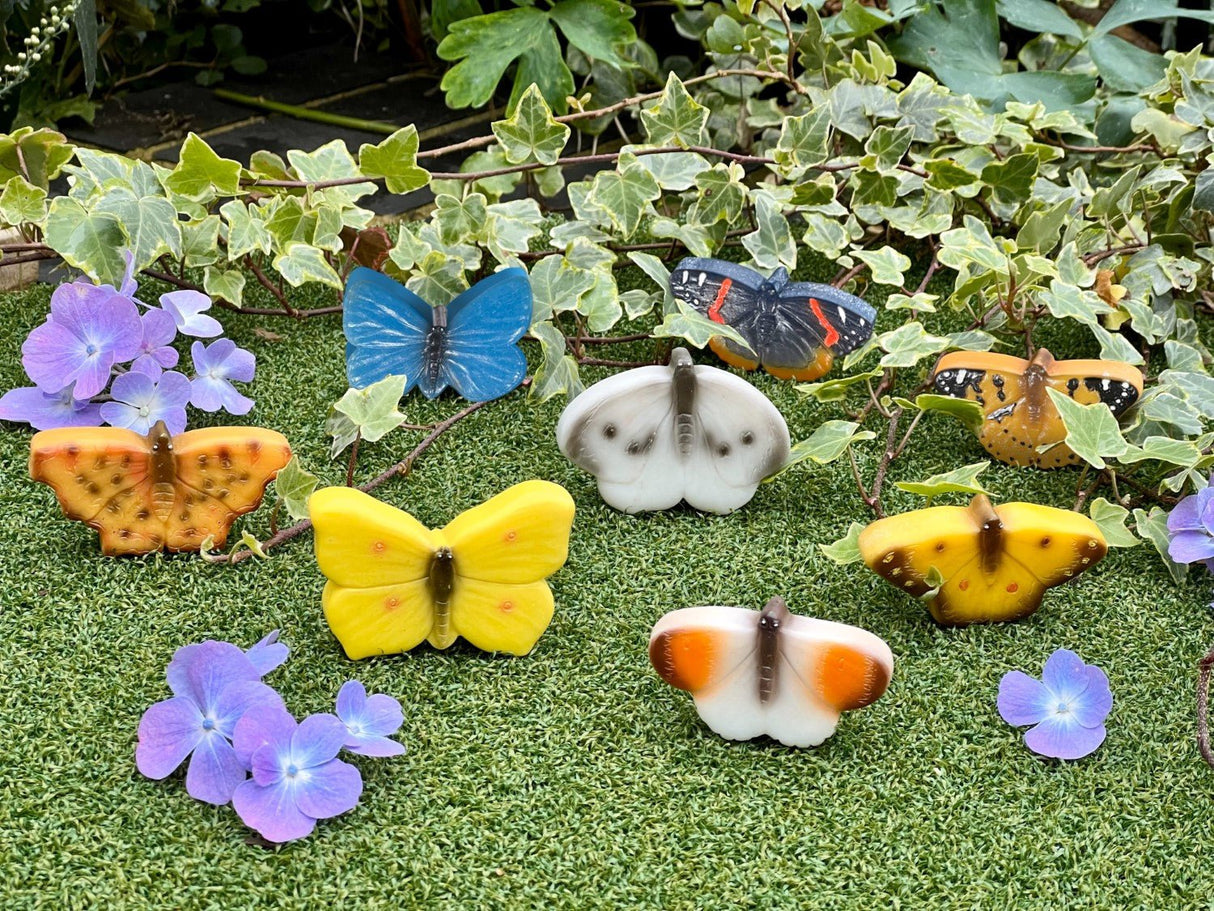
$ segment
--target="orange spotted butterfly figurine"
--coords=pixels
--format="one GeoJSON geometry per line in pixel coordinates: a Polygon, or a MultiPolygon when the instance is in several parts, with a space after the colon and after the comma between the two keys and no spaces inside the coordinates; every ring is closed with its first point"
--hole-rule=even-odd
{"type": "Polygon", "coordinates": [[[1050,387],[1082,404],[1105,403],[1116,416],[1131,407],[1143,391],[1143,376],[1137,368],[1122,362],[1102,360],[1055,360],[1047,349],[1039,349],[1031,361],[1009,355],[960,350],[943,356],[935,366],[932,379],[937,393],[977,401],[986,417],[978,433],[981,444],[995,458],[1011,465],[1052,468],[1079,463],[1079,457],[1063,442],[1068,432],[1046,390],[1050,387]]]}
{"type": "Polygon", "coordinates": [[[765,734],[790,747],[817,746],[834,733],[841,712],[870,705],[885,692],[893,671],[893,655],[884,641],[868,631],[844,624],[792,615],[781,597],[772,597],[761,612],[737,607],[705,606],[676,610],[662,617],[652,631],[649,649],[651,663],[665,682],[691,693],[701,719],[716,733],[729,740],[748,740],[765,734]]]}
{"type": "Polygon", "coordinates": [[[943,626],[1014,620],[1030,615],[1040,606],[1045,590],[1068,580],[1103,559],[1108,545],[1094,521],[1073,511],[1026,503],[1008,503],[994,508],[985,495],[976,495],[969,506],[936,506],[891,516],[873,522],[862,531],[858,540],[861,556],[868,567],[902,591],[925,600],[932,617],[943,626]]]}
{"type": "Polygon", "coordinates": [[[254,427],[213,427],[172,436],[161,420],[144,436],[128,429],[111,427],[74,427],[40,431],[31,440],[30,475],[53,488],[64,514],[99,530],[102,552],[107,555],[143,554],[166,549],[170,551],[197,551],[208,536],[216,547],[224,546],[232,521],[260,505],[266,486],[292,457],[286,438],[277,432],[254,427]]]}

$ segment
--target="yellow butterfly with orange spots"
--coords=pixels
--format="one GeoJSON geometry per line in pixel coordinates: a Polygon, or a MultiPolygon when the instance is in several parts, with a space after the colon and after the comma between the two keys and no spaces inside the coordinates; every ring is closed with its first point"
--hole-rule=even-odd
{"type": "Polygon", "coordinates": [[[575,508],[572,498],[561,486],[545,481],[534,480],[521,483],[458,516],[442,529],[430,530],[414,517],[353,488],[331,487],[314,492],[307,505],[315,528],[315,551],[318,565],[329,580],[322,595],[326,620],[350,659],[405,652],[428,640],[435,648],[446,649],[460,636],[481,650],[523,655],[531,651],[553,616],[554,597],[545,579],[565,563],[575,508]]]}

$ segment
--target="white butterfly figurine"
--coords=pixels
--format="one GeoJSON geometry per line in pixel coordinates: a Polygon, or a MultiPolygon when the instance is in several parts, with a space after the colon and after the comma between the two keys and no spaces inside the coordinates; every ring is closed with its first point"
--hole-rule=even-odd
{"type": "Polygon", "coordinates": [[[759,483],[784,465],[790,453],[790,434],[782,415],[764,394],[742,379],[715,367],[694,364],[685,348],[675,348],[668,366],[638,367],[598,382],[568,404],[556,427],[559,450],[575,464],[597,476],[601,496],[610,506],[628,513],[667,509],[683,501],[702,511],[723,514],[739,509],[753,497],[759,483]]]}
{"type": "Polygon", "coordinates": [[[773,597],[761,612],[737,607],[707,606],[686,608],[667,613],[653,628],[649,648],[650,661],[664,681],[692,693],[700,718],[716,733],[729,740],[748,740],[765,734],[792,748],[817,746],[834,733],[841,713],[869,705],[885,692],[893,672],[893,656],[885,641],[859,627],[791,614],[782,598],[773,597]]]}

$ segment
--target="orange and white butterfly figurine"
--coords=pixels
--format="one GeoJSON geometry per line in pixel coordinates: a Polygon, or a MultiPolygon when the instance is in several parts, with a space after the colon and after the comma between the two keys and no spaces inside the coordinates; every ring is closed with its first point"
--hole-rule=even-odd
{"type": "Polygon", "coordinates": [[[893,656],[886,642],[859,627],[791,614],[782,598],[772,597],[761,611],[722,606],[701,606],[672,611],[661,618],[652,631],[649,648],[650,661],[665,682],[692,693],[699,716],[714,732],[729,740],[748,740],[764,734],[792,747],[816,746],[834,734],[841,712],[870,705],[885,692],[893,672],[893,656]]]}
{"type": "Polygon", "coordinates": [[[146,436],[120,427],[74,427],[40,431],[31,439],[30,477],[53,487],[64,514],[98,529],[104,555],[144,554],[165,549],[172,551],[197,551],[209,536],[216,548],[224,546],[233,520],[260,505],[267,485],[292,457],[288,441],[281,433],[254,427],[213,427],[172,436],[163,421],[158,421],[146,436]]]}
{"type": "Polygon", "coordinates": [[[968,507],[939,505],[879,519],[861,531],[858,542],[861,555],[868,567],[902,591],[925,600],[932,617],[942,625],[1008,621],[1024,618],[1038,609],[1046,589],[1061,584],[1099,562],[1107,552],[1106,540],[1093,520],[1070,510],[1018,502],[993,507],[985,495],[976,495],[968,507]]]}
{"type": "Polygon", "coordinates": [[[931,377],[937,393],[978,402],[986,417],[978,433],[981,444],[995,458],[1011,465],[1052,468],[1079,463],[1080,459],[1065,442],[1066,428],[1046,390],[1050,387],[1082,404],[1105,403],[1116,417],[1134,404],[1142,393],[1144,378],[1137,368],[1122,362],[1103,360],[1055,360],[1047,349],[1039,349],[1030,361],[1010,355],[971,351],[952,352],[940,358],[931,377]]]}

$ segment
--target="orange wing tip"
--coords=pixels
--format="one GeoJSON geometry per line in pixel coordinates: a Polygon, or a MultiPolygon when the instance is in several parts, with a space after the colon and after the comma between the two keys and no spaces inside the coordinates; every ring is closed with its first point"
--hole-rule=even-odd
{"type": "Polygon", "coordinates": [[[840,712],[858,709],[871,704],[883,695],[888,687],[892,673],[892,662],[844,644],[832,644],[824,647],[818,657],[818,662],[814,678],[819,695],[828,704],[840,712]]]}
{"type": "Polygon", "coordinates": [[[827,374],[833,366],[834,356],[828,348],[817,348],[813,359],[803,367],[778,367],[765,365],[764,369],[775,378],[783,380],[793,380],[803,382],[813,381],[827,374]]]}
{"type": "Polygon", "coordinates": [[[655,628],[649,647],[650,661],[661,678],[667,683],[679,689],[694,693],[703,689],[713,677],[714,670],[727,645],[725,635],[719,631],[705,628],[690,627],[667,629],[655,628]]]}

